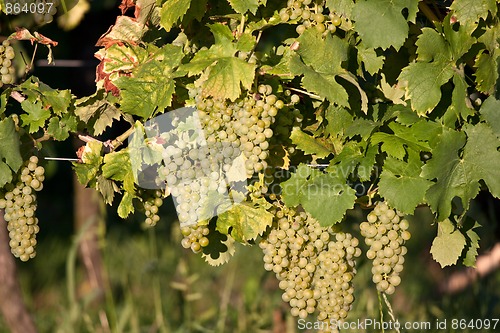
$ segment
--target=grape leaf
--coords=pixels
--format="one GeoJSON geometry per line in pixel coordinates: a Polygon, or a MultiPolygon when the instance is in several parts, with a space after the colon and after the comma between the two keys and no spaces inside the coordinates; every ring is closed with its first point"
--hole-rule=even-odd
{"type": "Polygon", "coordinates": [[[364,63],[364,67],[367,72],[373,75],[377,73],[383,66],[385,57],[376,53],[375,49],[371,48],[365,48],[361,43],[358,47],[358,63],[360,67],[364,63]]]}
{"type": "Polygon", "coordinates": [[[21,119],[23,122],[23,126],[29,126],[29,133],[33,133],[37,131],[37,130],[45,125],[45,121],[50,117],[50,109],[45,109],[38,103],[34,103],[27,99],[22,102],[21,106],[26,113],[21,115],[21,119]]]}
{"type": "Polygon", "coordinates": [[[0,161],[0,186],[2,187],[7,184],[11,182],[13,178],[11,169],[8,166],[8,165],[3,162],[0,161]]]}
{"type": "Polygon", "coordinates": [[[109,48],[99,50],[96,54],[97,58],[103,61],[101,70],[105,73],[109,74],[115,72],[130,73],[137,65],[146,61],[148,56],[148,51],[140,46],[130,45],[112,44],[109,48]]]}
{"type": "Polygon", "coordinates": [[[309,167],[304,164],[300,164],[290,178],[280,184],[282,191],[283,200],[285,204],[291,207],[298,206],[301,202],[301,197],[300,193],[305,185],[306,186],[309,179],[312,174],[316,171],[309,167]]]}
{"type": "Polygon", "coordinates": [[[296,145],[298,149],[302,150],[306,154],[311,155],[315,155],[320,158],[326,157],[332,153],[333,146],[321,138],[316,138],[304,132],[298,127],[293,127],[290,137],[292,143],[296,145]]]}
{"type": "Polygon", "coordinates": [[[12,171],[17,172],[21,166],[23,162],[20,152],[19,142],[20,143],[18,134],[15,128],[15,124],[11,117],[9,117],[0,121],[0,188],[12,181],[12,171]]]}
{"type": "Polygon", "coordinates": [[[233,238],[229,235],[223,235],[218,232],[210,232],[208,236],[210,241],[209,245],[203,248],[202,258],[211,266],[219,266],[228,262],[235,253],[236,249],[234,244],[235,242],[233,238]],[[217,235],[227,237],[224,239],[212,239],[213,235],[217,235]],[[214,241],[216,246],[213,247],[214,241]]]}
{"type": "Polygon", "coordinates": [[[231,6],[237,13],[242,14],[246,13],[248,11],[255,15],[256,11],[259,6],[259,0],[228,0],[228,1],[231,6]]]}
{"type": "Polygon", "coordinates": [[[448,218],[438,223],[438,230],[437,235],[432,244],[430,251],[436,261],[443,267],[456,264],[466,244],[466,240],[464,236],[448,218]]]}
{"type": "Polygon", "coordinates": [[[251,64],[241,59],[233,57],[226,58],[220,58],[215,65],[209,68],[208,77],[204,84],[203,92],[216,98],[227,98],[233,101],[239,97],[241,93],[240,85],[249,90],[251,89],[255,75],[255,64],[251,64]]]}
{"type": "Polygon", "coordinates": [[[186,14],[191,4],[191,0],[170,0],[165,2],[160,10],[160,17],[161,15],[160,22],[161,25],[168,33],[174,25],[186,14]]]}
{"type": "Polygon", "coordinates": [[[417,47],[417,61],[428,62],[434,61],[439,62],[444,62],[451,58],[451,52],[445,38],[443,34],[439,33],[437,30],[429,28],[422,28],[422,34],[420,34],[416,43],[417,47]]]}
{"type": "Polygon", "coordinates": [[[478,234],[474,230],[475,228],[481,226],[477,223],[471,228],[472,229],[467,230],[465,235],[467,242],[465,251],[465,255],[463,261],[464,265],[471,267],[475,267],[477,255],[478,255],[479,244],[480,238],[478,234]]]}
{"type": "Polygon", "coordinates": [[[9,90],[4,90],[0,96],[0,114],[2,114],[5,112],[7,104],[7,98],[8,94],[10,94],[9,90]]]}
{"type": "Polygon", "coordinates": [[[480,51],[475,61],[474,67],[477,68],[474,74],[476,78],[476,89],[481,92],[487,94],[493,94],[495,90],[495,86],[499,78],[499,70],[496,69],[500,67],[500,50],[496,49],[493,54],[480,51]]]}
{"type": "Polygon", "coordinates": [[[464,164],[459,157],[459,152],[465,143],[465,137],[464,133],[451,130],[444,130],[436,146],[432,148],[433,157],[423,166],[421,176],[430,180],[436,179],[436,183],[429,188],[426,194],[426,200],[433,211],[438,213],[438,220],[441,221],[447,218],[451,212],[451,201],[456,196],[462,198],[465,210],[468,206],[468,201],[474,197],[479,192],[479,184],[472,182],[464,164]]]}
{"type": "Polygon", "coordinates": [[[468,138],[463,153],[463,162],[467,167],[468,174],[470,179],[477,182],[482,179],[488,187],[491,194],[496,198],[500,198],[500,153],[498,149],[500,146],[500,139],[495,135],[490,127],[482,123],[473,126],[468,124],[465,129],[468,138]]]}
{"type": "Polygon", "coordinates": [[[119,217],[124,219],[128,217],[129,215],[130,214],[134,212],[133,200],[134,196],[129,192],[125,191],[118,207],[117,210],[119,217]]]}
{"type": "Polygon", "coordinates": [[[374,121],[369,119],[361,118],[355,118],[353,122],[345,129],[345,135],[350,138],[354,137],[354,136],[358,135],[364,140],[368,139],[372,132],[380,126],[380,123],[374,121]]]}
{"type": "Polygon", "coordinates": [[[85,146],[81,158],[83,163],[73,163],[73,167],[78,180],[82,185],[86,186],[95,187],[95,179],[100,169],[103,159],[101,155],[103,146],[101,142],[95,141],[89,141],[85,146]]]}
{"type": "Polygon", "coordinates": [[[115,182],[106,178],[101,175],[97,176],[96,189],[100,192],[104,199],[105,203],[111,205],[114,199],[115,192],[119,192],[119,189],[115,182]]]}
{"type": "Polygon", "coordinates": [[[256,206],[252,203],[248,202],[242,202],[232,205],[229,209],[218,215],[216,230],[224,234],[230,234],[237,242],[245,243],[256,238],[264,232],[267,228],[267,227],[272,225],[273,218],[273,214],[261,207],[256,206]]]}
{"type": "Polygon", "coordinates": [[[432,150],[433,157],[422,169],[422,176],[430,180],[436,179],[436,183],[429,188],[426,195],[426,199],[433,211],[437,213],[440,221],[448,217],[451,212],[451,202],[455,196],[461,198],[464,209],[468,209],[470,200],[474,198],[479,191],[479,181],[483,180],[489,188],[491,194],[496,197],[500,197],[500,164],[499,139],[488,125],[481,123],[474,126],[466,126],[465,131],[467,135],[467,143],[465,143],[465,135],[461,132],[449,130],[444,131],[438,143],[432,150]],[[460,150],[464,146],[462,159],[459,156],[460,150]]]}
{"type": "Polygon", "coordinates": [[[134,71],[133,76],[122,76],[115,81],[116,86],[120,89],[120,105],[123,112],[133,115],[137,115],[145,119],[150,118],[153,114],[163,112],[165,108],[171,105],[173,95],[175,87],[174,78],[182,73],[175,72],[175,68],[179,65],[183,55],[181,48],[170,45],[166,45],[155,55],[153,59],[141,65],[134,71]]]}
{"type": "Polygon", "coordinates": [[[129,152],[126,150],[120,150],[122,151],[109,153],[105,155],[104,160],[104,164],[102,167],[102,173],[104,177],[118,181],[123,181],[123,188],[128,192],[135,193],[135,187],[134,182],[135,178],[133,173],[129,152]]]}
{"type": "Polygon", "coordinates": [[[405,90],[402,86],[400,82],[398,82],[395,84],[391,86],[386,80],[385,75],[382,74],[381,77],[382,77],[380,81],[380,89],[384,95],[384,97],[391,101],[394,104],[406,106],[408,104],[401,98],[403,98],[405,94],[405,90]]]}
{"type": "Polygon", "coordinates": [[[49,122],[47,129],[47,133],[52,136],[55,140],[62,141],[66,140],[69,136],[69,132],[75,132],[77,129],[77,121],[75,116],[67,113],[61,118],[57,117],[52,117],[49,122]]]}
{"type": "Polygon", "coordinates": [[[345,180],[353,173],[357,170],[357,175],[361,181],[365,181],[369,180],[373,166],[375,161],[375,157],[378,152],[378,147],[374,146],[370,146],[366,149],[366,143],[359,143],[355,141],[350,141],[345,144],[341,152],[336,155],[330,162],[329,166],[327,167],[326,171],[345,180]]]}
{"type": "Polygon", "coordinates": [[[111,127],[114,120],[119,120],[121,115],[121,111],[112,104],[107,103],[100,113],[93,126],[93,131],[94,135],[99,135],[103,133],[107,127],[111,127]]]}
{"type": "Polygon", "coordinates": [[[332,174],[325,174],[318,171],[306,170],[310,168],[300,164],[297,170],[288,181],[281,183],[283,199],[286,205],[293,206],[302,205],[306,211],[319,221],[322,226],[329,226],[340,222],[348,209],[352,209],[356,198],[354,190],[348,186],[343,178],[332,174]]]}
{"type": "Polygon", "coordinates": [[[348,106],[348,95],[344,87],[335,80],[335,76],[347,72],[342,68],[343,62],[347,61],[348,55],[348,44],[342,39],[336,36],[327,35],[325,39],[322,38],[321,34],[314,29],[308,29],[298,39],[300,46],[297,52],[300,58],[296,55],[292,56],[290,63],[290,69],[293,75],[303,75],[302,86],[306,89],[341,106],[348,106]]]}
{"type": "Polygon", "coordinates": [[[453,76],[454,89],[453,90],[451,103],[443,118],[444,123],[449,126],[453,127],[456,121],[460,119],[467,119],[468,116],[471,116],[475,113],[473,108],[467,92],[468,84],[467,84],[463,75],[463,68],[461,72],[458,70],[453,76]]]}
{"type": "Polygon", "coordinates": [[[481,18],[485,19],[490,11],[494,17],[497,10],[496,0],[454,0],[451,5],[450,9],[455,12],[453,13],[457,20],[461,22],[477,22],[481,18]]]}
{"type": "Polygon", "coordinates": [[[212,24],[210,27],[215,39],[215,44],[211,46],[209,50],[202,50],[197,53],[190,62],[181,66],[180,69],[188,72],[189,76],[196,75],[203,73],[202,78],[199,82],[202,84],[203,93],[217,98],[235,100],[241,95],[241,86],[246,89],[250,90],[254,81],[256,65],[234,56],[237,51],[249,50],[248,37],[243,37],[242,41],[235,40],[231,31],[227,26],[220,24],[212,24]]]}
{"type": "Polygon", "coordinates": [[[429,63],[415,62],[404,68],[401,73],[398,79],[401,80],[407,81],[406,98],[410,98],[412,107],[419,115],[423,115],[433,110],[439,102],[441,98],[441,86],[445,84],[454,75],[454,70],[449,65],[441,63],[429,63]]]}
{"type": "Polygon", "coordinates": [[[487,122],[497,136],[500,137],[500,100],[496,100],[494,96],[490,96],[483,102],[480,111],[481,119],[487,122]]]}
{"type": "Polygon", "coordinates": [[[382,143],[381,146],[381,150],[385,152],[390,156],[392,156],[401,160],[405,157],[407,150],[411,149],[418,152],[421,151],[426,151],[430,150],[429,144],[416,137],[412,129],[394,122],[389,124],[389,127],[395,134],[390,134],[382,132],[378,132],[372,135],[371,140],[372,144],[382,143]]]}
{"type": "Polygon", "coordinates": [[[345,129],[351,125],[353,121],[353,116],[345,108],[336,106],[331,104],[326,111],[325,117],[328,122],[324,131],[331,136],[336,137],[343,137],[344,135],[345,129]]]}
{"type": "Polygon", "coordinates": [[[47,85],[39,81],[39,90],[42,94],[42,99],[45,105],[43,106],[46,108],[51,107],[55,114],[60,115],[66,112],[69,108],[72,101],[72,95],[70,90],[59,90],[53,89],[47,85]]]}
{"type": "Polygon", "coordinates": [[[115,23],[109,30],[98,39],[96,46],[109,46],[118,42],[124,42],[134,44],[140,41],[142,36],[147,30],[146,25],[140,23],[135,19],[128,16],[121,15],[117,17],[115,23]]]}
{"type": "Polygon", "coordinates": [[[408,162],[402,161],[389,156],[385,159],[383,171],[380,176],[379,189],[380,195],[388,202],[390,206],[406,214],[413,214],[418,204],[423,203],[426,191],[433,183],[425,178],[420,177],[422,163],[417,152],[409,153],[408,162]]]}
{"type": "Polygon", "coordinates": [[[380,47],[386,49],[392,46],[397,50],[402,46],[408,35],[409,28],[407,21],[402,13],[403,9],[407,8],[409,13],[408,21],[414,20],[416,15],[418,0],[404,0],[400,1],[384,0],[370,0],[366,1],[362,0],[356,2],[352,11],[352,18],[355,22],[354,29],[358,32],[366,46],[372,48],[380,47]]]}
{"type": "Polygon", "coordinates": [[[417,47],[417,61],[402,69],[398,79],[406,82],[406,98],[410,98],[412,109],[420,115],[424,115],[434,109],[438,104],[441,99],[441,86],[448,82],[454,74],[457,67],[456,63],[470,48],[474,43],[476,39],[471,34],[470,27],[464,24],[459,27],[457,31],[451,26],[449,18],[445,18],[443,26],[438,26],[440,31],[428,28],[424,28],[422,33],[416,43],[417,47]]]}
{"type": "Polygon", "coordinates": [[[312,216],[318,220],[321,225],[325,227],[341,222],[347,210],[353,208],[356,199],[355,190],[348,186],[343,179],[331,174],[322,174],[309,181],[301,194],[301,203],[305,210],[309,212],[312,216]]]}
{"type": "Polygon", "coordinates": [[[350,18],[354,4],[353,0],[326,0],[326,4],[330,11],[347,17],[350,18]]]}

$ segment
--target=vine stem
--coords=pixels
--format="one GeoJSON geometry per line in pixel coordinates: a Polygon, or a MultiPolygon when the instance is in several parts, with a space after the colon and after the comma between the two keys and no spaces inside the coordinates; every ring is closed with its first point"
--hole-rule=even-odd
{"type": "Polygon", "coordinates": [[[26,97],[22,95],[22,94],[17,91],[12,91],[10,95],[13,99],[20,103],[22,103],[25,99],[26,101],[26,97]]]}
{"type": "Polygon", "coordinates": [[[135,132],[135,126],[133,126],[130,128],[125,132],[120,135],[110,142],[108,140],[108,145],[110,146],[111,150],[113,150],[120,146],[127,138],[135,132]]]}
{"type": "Polygon", "coordinates": [[[241,21],[239,26],[238,31],[239,36],[238,37],[242,35],[244,31],[245,20],[245,16],[246,15],[242,14],[241,21]]]}
{"type": "Polygon", "coordinates": [[[437,16],[429,7],[424,1],[420,1],[418,4],[418,6],[424,15],[435,25],[434,22],[439,22],[440,20],[437,16]]]}
{"type": "Polygon", "coordinates": [[[307,91],[295,88],[288,88],[288,89],[302,94],[307,95],[313,98],[318,100],[322,100],[323,99],[319,96],[315,94],[308,92],[307,91]]]}
{"type": "MultiPolygon", "coordinates": [[[[382,293],[383,298],[386,305],[388,309],[388,312],[393,322],[395,323],[396,321],[394,314],[394,312],[390,303],[388,299],[386,294],[384,293],[382,293]]],[[[399,327],[394,326],[397,333],[400,333],[399,327]]]]}
{"type": "MultiPolygon", "coordinates": [[[[379,303],[379,310],[381,324],[384,320],[383,307],[381,292],[377,290],[378,299],[379,303]]],[[[380,332],[384,333],[385,332],[384,325],[382,324],[382,331],[380,332]]]]}

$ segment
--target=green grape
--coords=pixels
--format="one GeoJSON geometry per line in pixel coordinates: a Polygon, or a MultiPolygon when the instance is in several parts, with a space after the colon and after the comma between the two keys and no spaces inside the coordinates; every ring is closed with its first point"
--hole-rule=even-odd
{"type": "Polygon", "coordinates": [[[332,24],[337,27],[341,25],[342,24],[342,20],[339,16],[335,15],[334,14],[331,18],[332,24]]]}

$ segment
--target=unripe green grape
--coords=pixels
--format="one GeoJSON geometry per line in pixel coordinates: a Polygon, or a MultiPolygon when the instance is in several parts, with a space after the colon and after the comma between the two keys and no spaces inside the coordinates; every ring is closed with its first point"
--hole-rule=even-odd
{"type": "Polygon", "coordinates": [[[331,19],[333,25],[337,27],[341,25],[342,24],[342,20],[341,17],[337,16],[338,15],[333,15],[333,17],[331,19]]]}
{"type": "Polygon", "coordinates": [[[305,32],[306,28],[304,25],[298,25],[296,28],[296,32],[300,35],[301,35],[305,32]]]}

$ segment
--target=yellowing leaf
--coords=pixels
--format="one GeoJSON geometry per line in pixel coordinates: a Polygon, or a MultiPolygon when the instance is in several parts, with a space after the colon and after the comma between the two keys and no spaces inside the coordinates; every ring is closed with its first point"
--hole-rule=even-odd
{"type": "Polygon", "coordinates": [[[167,0],[163,5],[160,11],[161,18],[160,21],[161,25],[168,33],[174,25],[186,14],[191,4],[191,0],[167,0]]]}
{"type": "Polygon", "coordinates": [[[251,64],[241,59],[233,57],[219,59],[215,65],[209,68],[208,77],[203,86],[203,92],[206,94],[220,99],[227,98],[234,102],[241,94],[241,86],[246,89],[250,90],[252,86],[255,75],[255,64],[251,64]]]}
{"type": "Polygon", "coordinates": [[[272,225],[273,215],[263,208],[256,206],[248,202],[243,202],[234,205],[223,213],[219,214],[217,221],[217,230],[224,234],[229,234],[237,241],[243,243],[253,240],[264,232],[268,226],[272,225]]]}
{"type": "Polygon", "coordinates": [[[430,251],[434,259],[443,267],[456,264],[466,244],[466,240],[464,236],[448,218],[438,223],[438,233],[432,244],[431,250],[430,251]]]}

